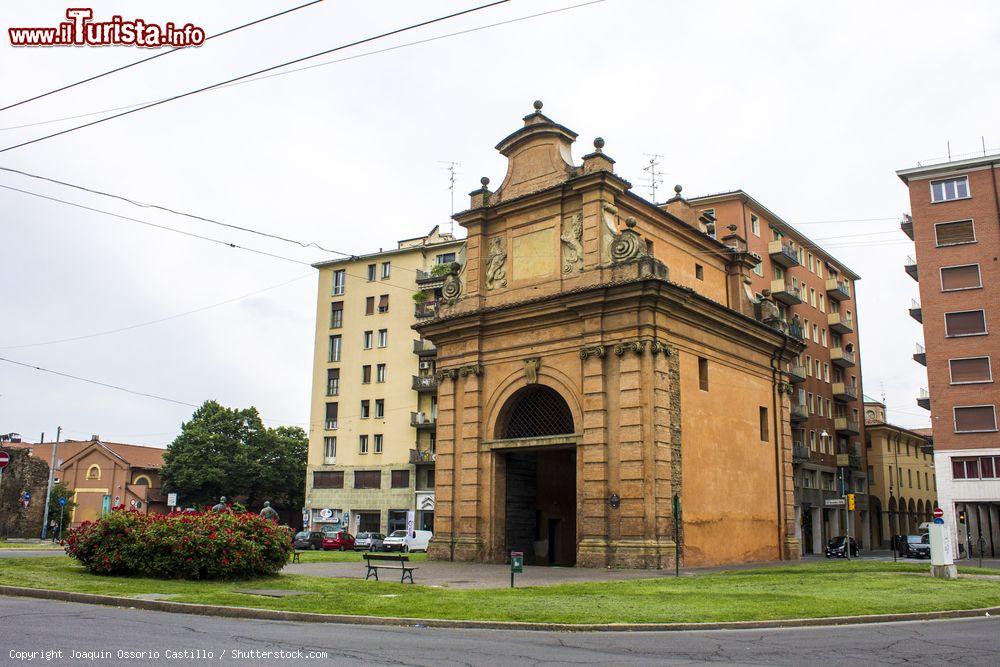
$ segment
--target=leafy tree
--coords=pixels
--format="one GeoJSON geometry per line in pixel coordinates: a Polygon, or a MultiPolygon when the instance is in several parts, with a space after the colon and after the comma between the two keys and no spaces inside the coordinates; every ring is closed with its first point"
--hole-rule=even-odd
{"type": "Polygon", "coordinates": [[[207,401],[193,413],[191,420],[182,424],[181,432],[164,454],[164,466],[160,473],[166,490],[178,493],[182,505],[212,505],[223,495],[232,500],[240,498],[253,509],[267,499],[278,507],[299,508],[304,500],[304,483],[308,442],[304,431],[297,427],[266,428],[254,407],[243,409],[227,408],[214,401],[207,401]]]}
{"type": "Polygon", "coordinates": [[[73,500],[73,491],[60,482],[53,484],[50,494],[49,512],[47,520],[50,526],[54,523],[58,527],[60,520],[60,515],[62,514],[63,525],[65,529],[69,520],[70,512],[78,505],[73,500]],[[59,498],[65,498],[66,502],[65,506],[59,506],[59,498]]]}

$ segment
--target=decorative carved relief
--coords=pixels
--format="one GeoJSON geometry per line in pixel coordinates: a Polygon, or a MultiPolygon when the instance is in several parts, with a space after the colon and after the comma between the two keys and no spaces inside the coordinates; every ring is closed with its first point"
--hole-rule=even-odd
{"type": "Polygon", "coordinates": [[[624,341],[616,344],[614,350],[615,354],[620,357],[624,355],[628,351],[632,351],[640,355],[645,351],[646,341],[638,340],[636,341],[624,341]]]}
{"type": "Polygon", "coordinates": [[[505,265],[507,260],[506,239],[504,236],[494,236],[489,239],[488,245],[486,275],[485,281],[487,290],[490,290],[507,286],[506,273],[506,269],[505,265]]]}
{"type": "Polygon", "coordinates": [[[619,233],[614,239],[611,245],[610,252],[610,258],[612,262],[617,263],[627,262],[645,256],[646,254],[645,242],[635,229],[637,223],[635,219],[630,217],[626,221],[626,229],[619,233]]]}
{"type": "Polygon", "coordinates": [[[536,357],[530,358],[524,360],[526,380],[528,384],[536,384],[538,380],[538,373],[541,363],[540,357],[536,357]]]}
{"type": "Polygon", "coordinates": [[[580,349],[580,357],[584,360],[591,356],[595,356],[602,359],[605,355],[605,348],[602,344],[597,346],[585,347],[580,349]]]}
{"type": "Polygon", "coordinates": [[[455,380],[459,375],[459,369],[455,368],[450,369],[438,370],[436,374],[437,379],[439,383],[447,379],[455,380]]]}
{"type": "Polygon", "coordinates": [[[793,384],[785,381],[780,381],[778,384],[779,393],[784,393],[790,396],[794,395],[795,391],[795,388],[793,384]]]}
{"type": "Polygon", "coordinates": [[[459,368],[458,372],[461,377],[465,377],[469,375],[480,376],[483,372],[483,367],[479,364],[472,364],[470,365],[466,365],[459,368]]]}
{"type": "Polygon", "coordinates": [[[673,348],[667,343],[655,340],[650,343],[650,350],[653,355],[657,354],[661,352],[667,357],[673,356],[673,348]]]}
{"type": "Polygon", "coordinates": [[[601,242],[600,246],[601,250],[601,263],[606,264],[610,263],[610,248],[614,240],[616,232],[617,207],[606,201],[602,206],[602,210],[601,214],[603,223],[600,227],[601,242]]]}
{"type": "Polygon", "coordinates": [[[462,288],[461,282],[457,274],[453,272],[446,277],[442,286],[442,295],[445,299],[452,300],[456,299],[460,296],[462,288]]]}
{"type": "Polygon", "coordinates": [[[578,213],[564,219],[560,236],[563,250],[563,273],[571,273],[575,268],[578,272],[583,270],[583,248],[582,244],[583,224],[583,213],[578,213]]]}

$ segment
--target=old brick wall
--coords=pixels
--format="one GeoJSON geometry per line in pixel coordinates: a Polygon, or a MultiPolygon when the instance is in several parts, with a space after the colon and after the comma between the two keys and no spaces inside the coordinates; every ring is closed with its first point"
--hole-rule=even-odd
{"type": "Polygon", "coordinates": [[[0,537],[40,537],[49,469],[45,462],[30,455],[29,451],[17,449],[6,449],[11,458],[9,465],[4,469],[0,483],[0,537]],[[24,508],[20,501],[25,490],[29,491],[30,499],[28,507],[24,508]]]}

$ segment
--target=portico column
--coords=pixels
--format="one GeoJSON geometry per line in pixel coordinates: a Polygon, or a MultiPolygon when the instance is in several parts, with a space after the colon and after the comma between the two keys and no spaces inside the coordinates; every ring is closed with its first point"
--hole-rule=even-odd
{"type": "Polygon", "coordinates": [[[823,543],[823,533],[824,529],[823,522],[823,509],[820,507],[813,507],[811,510],[812,528],[812,537],[813,551],[814,555],[822,554],[824,550],[823,543]]]}
{"type": "Polygon", "coordinates": [[[607,351],[603,344],[595,343],[581,348],[583,408],[582,441],[577,452],[578,496],[578,532],[579,538],[577,559],[578,565],[590,567],[604,567],[608,565],[609,512],[607,401],[605,371],[605,356],[607,351]]]}
{"type": "Polygon", "coordinates": [[[454,551],[456,560],[469,561],[490,559],[499,560],[498,553],[485,554],[484,531],[489,522],[483,514],[483,508],[487,507],[493,482],[482,472],[491,453],[479,451],[481,420],[480,380],[478,366],[463,366],[454,382],[456,393],[454,399],[455,413],[457,420],[455,431],[456,468],[459,472],[455,495],[457,506],[456,516],[457,520],[454,551]]]}
{"type": "Polygon", "coordinates": [[[456,517],[455,496],[458,481],[456,476],[454,385],[447,372],[440,372],[437,377],[438,416],[436,427],[435,496],[434,534],[428,549],[428,556],[434,560],[454,560],[455,521],[456,517]]]}

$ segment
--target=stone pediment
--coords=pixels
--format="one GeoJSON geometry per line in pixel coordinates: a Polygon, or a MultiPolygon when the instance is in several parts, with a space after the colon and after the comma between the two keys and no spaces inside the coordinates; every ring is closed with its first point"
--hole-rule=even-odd
{"type": "Polygon", "coordinates": [[[499,142],[495,148],[508,159],[507,172],[503,182],[491,198],[492,203],[508,200],[564,182],[577,174],[579,170],[572,163],[571,147],[577,136],[575,132],[553,121],[540,112],[541,102],[535,102],[535,112],[524,117],[524,126],[499,142]]]}

